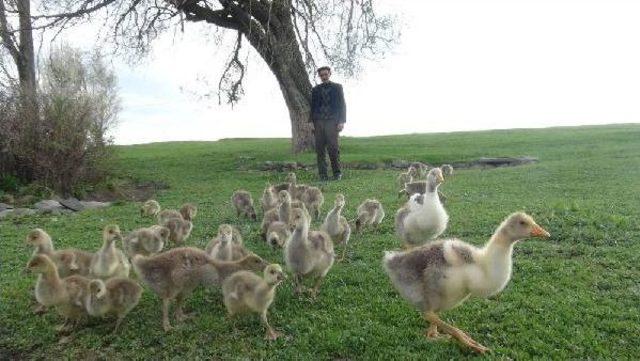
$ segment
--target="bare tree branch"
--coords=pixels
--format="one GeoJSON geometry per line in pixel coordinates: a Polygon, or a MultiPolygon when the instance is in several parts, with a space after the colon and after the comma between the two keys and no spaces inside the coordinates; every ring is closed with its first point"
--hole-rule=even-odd
{"type": "Polygon", "coordinates": [[[221,103],[221,93],[225,93],[227,96],[227,103],[234,105],[244,93],[242,85],[245,74],[245,66],[241,61],[239,56],[242,43],[242,33],[238,31],[236,42],[232,57],[227,64],[220,78],[218,86],[219,91],[218,96],[220,105],[221,103]]]}

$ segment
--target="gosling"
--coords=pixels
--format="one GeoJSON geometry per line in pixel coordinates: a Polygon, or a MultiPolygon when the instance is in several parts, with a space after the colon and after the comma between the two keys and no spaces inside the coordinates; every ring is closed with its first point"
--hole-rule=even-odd
{"type": "Polygon", "coordinates": [[[339,261],[343,261],[345,257],[351,233],[351,228],[345,217],[341,214],[345,204],[345,198],[343,194],[337,194],[335,200],[334,207],[327,215],[324,222],[320,228],[320,230],[327,233],[331,238],[334,244],[343,244],[343,249],[341,257],[339,261]]]}
{"type": "Polygon", "coordinates": [[[161,210],[161,207],[159,203],[155,200],[151,199],[152,200],[148,200],[141,206],[140,211],[141,216],[146,217],[157,217],[161,210]]]}
{"type": "Polygon", "coordinates": [[[301,293],[303,289],[302,278],[316,278],[315,286],[311,291],[312,297],[315,297],[323,280],[333,265],[335,258],[334,247],[330,236],[324,232],[320,231],[309,231],[310,225],[310,216],[306,211],[296,208],[293,211],[290,227],[294,230],[287,242],[285,247],[284,258],[287,266],[293,274],[296,293],[301,293]]]}
{"type": "Polygon", "coordinates": [[[117,318],[112,334],[116,334],[122,322],[128,313],[138,304],[143,290],[141,286],[134,281],[127,278],[112,278],[106,281],[98,279],[90,281],[87,288],[84,304],[89,315],[98,317],[102,317],[108,314],[115,314],[117,318]]]}
{"type": "Polygon", "coordinates": [[[286,241],[290,237],[291,233],[289,228],[289,224],[281,221],[277,221],[270,224],[267,231],[267,244],[274,248],[284,248],[286,241]]]}
{"type": "Polygon", "coordinates": [[[173,249],[154,256],[146,257],[137,254],[132,261],[134,269],[140,280],[155,292],[162,299],[162,325],[165,332],[171,331],[172,327],[169,320],[169,307],[171,302],[175,300],[175,308],[174,313],[177,321],[183,321],[188,317],[184,312],[182,307],[186,298],[200,285],[222,285],[225,279],[237,271],[246,270],[261,272],[267,266],[266,262],[256,255],[252,254],[237,262],[219,262],[212,259],[202,250],[189,247],[182,247],[173,249]]]}
{"type": "Polygon", "coordinates": [[[256,214],[252,197],[250,193],[243,190],[239,190],[234,192],[231,198],[231,201],[235,208],[238,217],[244,216],[253,220],[253,221],[257,220],[256,214]]]}
{"type": "Polygon", "coordinates": [[[193,223],[189,220],[181,218],[171,218],[167,220],[161,225],[169,229],[169,240],[174,244],[179,246],[184,244],[189,237],[192,231],[193,227],[193,223]]]}
{"type": "Polygon", "coordinates": [[[28,233],[25,240],[26,244],[35,247],[32,256],[43,254],[48,256],[56,265],[59,275],[63,278],[74,274],[85,276],[89,275],[90,269],[90,265],[93,253],[75,249],[54,250],[53,242],[49,234],[40,228],[36,228],[28,233]]]}
{"type": "Polygon", "coordinates": [[[141,228],[130,233],[123,239],[123,248],[127,256],[131,259],[137,254],[140,254],[146,256],[158,253],[163,249],[164,245],[169,241],[170,231],[167,227],[155,225],[147,228],[141,228]]]}
{"type": "Polygon", "coordinates": [[[179,211],[173,210],[165,210],[161,211],[158,215],[158,220],[160,224],[164,224],[167,220],[175,218],[180,218],[187,221],[193,221],[197,214],[197,206],[191,203],[185,203],[180,209],[179,211]]]}
{"type": "Polygon", "coordinates": [[[276,288],[286,277],[280,265],[276,264],[270,264],[264,270],[264,275],[262,278],[251,272],[247,271],[240,271],[235,273],[225,280],[222,287],[224,298],[224,302],[230,318],[238,314],[252,312],[260,314],[262,322],[266,328],[265,340],[275,340],[282,335],[276,331],[269,325],[267,314],[268,310],[274,299],[276,288]]]}
{"type": "Polygon", "coordinates": [[[211,241],[205,250],[208,255],[217,261],[232,261],[240,259],[248,255],[248,252],[243,248],[241,243],[239,244],[233,241],[234,228],[227,224],[219,225],[218,236],[211,241]]]}
{"type": "Polygon", "coordinates": [[[375,199],[367,199],[361,204],[359,206],[357,210],[357,218],[355,222],[356,230],[359,234],[363,230],[365,226],[372,225],[375,229],[379,226],[385,217],[385,212],[381,202],[375,199]]]}
{"type": "Polygon", "coordinates": [[[397,179],[397,183],[402,187],[407,183],[410,183],[414,181],[414,179],[418,176],[418,172],[416,168],[412,166],[410,166],[407,171],[408,172],[403,172],[398,175],[397,179]]]}
{"type": "Polygon", "coordinates": [[[103,247],[93,255],[90,267],[90,275],[95,278],[106,279],[113,277],[128,277],[130,270],[130,264],[123,252],[116,248],[116,240],[122,241],[122,237],[120,232],[120,228],[116,225],[107,225],[103,231],[103,247]]]}
{"type": "Polygon", "coordinates": [[[86,288],[90,280],[82,276],[74,275],[61,279],[55,264],[49,257],[43,254],[40,254],[33,257],[26,266],[26,271],[38,274],[38,278],[35,289],[36,300],[44,307],[53,307],[60,315],[64,317],[64,323],[60,326],[56,327],[57,331],[62,332],[71,331],[87,314],[85,310],[83,302],[86,292],[86,288]]]}

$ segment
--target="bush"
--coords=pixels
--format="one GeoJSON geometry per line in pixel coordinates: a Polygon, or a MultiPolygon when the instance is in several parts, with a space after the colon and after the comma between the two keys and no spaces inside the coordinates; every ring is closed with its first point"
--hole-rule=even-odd
{"type": "Polygon", "coordinates": [[[0,169],[5,174],[12,174],[26,182],[36,182],[67,195],[84,184],[99,182],[107,176],[112,155],[111,148],[112,140],[107,134],[115,123],[120,108],[115,75],[102,60],[99,53],[87,55],[75,49],[63,46],[54,50],[39,70],[40,82],[36,105],[24,106],[34,102],[21,102],[16,88],[0,92],[0,169]]]}

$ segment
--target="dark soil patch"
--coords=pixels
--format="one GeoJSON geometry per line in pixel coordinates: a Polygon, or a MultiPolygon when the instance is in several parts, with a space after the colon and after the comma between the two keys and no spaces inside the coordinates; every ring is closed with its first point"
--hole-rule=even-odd
{"type": "Polygon", "coordinates": [[[88,194],[85,200],[92,201],[107,202],[124,201],[134,201],[138,202],[147,200],[155,197],[156,193],[161,190],[168,189],[169,187],[167,183],[159,181],[147,181],[139,183],[126,183],[112,189],[105,189],[97,190],[88,194]]]}

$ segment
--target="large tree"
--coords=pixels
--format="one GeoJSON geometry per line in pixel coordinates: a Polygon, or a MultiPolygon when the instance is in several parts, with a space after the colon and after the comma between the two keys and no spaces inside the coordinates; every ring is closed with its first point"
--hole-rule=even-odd
{"type": "MultiPolygon", "coordinates": [[[[30,0],[0,0],[0,38],[3,49],[9,54],[15,65],[18,75],[19,83],[24,96],[28,96],[31,101],[35,100],[36,82],[35,57],[32,33],[30,0]],[[18,28],[14,29],[11,19],[17,17],[18,28]]],[[[0,69],[3,78],[10,78],[12,71],[5,65],[4,61],[0,60],[0,69]]]]}
{"type": "Polygon", "coordinates": [[[334,68],[348,76],[358,73],[362,59],[380,57],[398,39],[394,19],[389,15],[381,16],[374,11],[374,0],[151,0],[44,0],[43,5],[43,14],[33,18],[38,22],[37,27],[67,27],[88,18],[106,20],[105,24],[112,30],[116,44],[125,49],[144,52],[152,41],[164,30],[178,25],[183,29],[183,21],[202,22],[236,33],[230,59],[222,71],[218,91],[226,96],[228,102],[236,102],[243,93],[242,83],[245,74],[246,60],[239,56],[243,41],[248,42],[270,69],[278,82],[290,114],[293,150],[297,152],[310,148],[313,142],[308,121],[310,105],[311,79],[317,64],[331,64],[334,68]]]}

